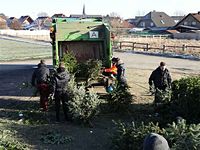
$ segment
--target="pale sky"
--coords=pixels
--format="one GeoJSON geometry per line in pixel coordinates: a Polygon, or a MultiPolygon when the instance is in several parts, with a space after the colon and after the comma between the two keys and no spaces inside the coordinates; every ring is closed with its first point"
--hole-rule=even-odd
{"type": "Polygon", "coordinates": [[[46,12],[50,16],[56,13],[62,13],[68,16],[71,14],[82,14],[83,4],[85,4],[86,14],[97,15],[106,15],[115,12],[124,18],[132,18],[137,15],[144,15],[153,10],[159,11],[163,11],[170,15],[184,14],[193,13],[200,11],[200,0],[0,0],[0,12],[10,17],[14,17],[13,16],[18,18],[23,15],[30,15],[34,19],[36,18],[38,13],[42,12],[46,12]]]}

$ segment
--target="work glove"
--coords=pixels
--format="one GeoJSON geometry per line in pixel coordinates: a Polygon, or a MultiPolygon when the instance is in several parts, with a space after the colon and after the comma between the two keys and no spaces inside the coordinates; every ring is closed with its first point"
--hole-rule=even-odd
{"type": "Polygon", "coordinates": [[[111,74],[110,77],[114,79],[115,79],[115,78],[113,74],[111,74]]]}
{"type": "Polygon", "coordinates": [[[153,95],[155,93],[154,89],[150,84],[149,86],[149,92],[153,95]]]}

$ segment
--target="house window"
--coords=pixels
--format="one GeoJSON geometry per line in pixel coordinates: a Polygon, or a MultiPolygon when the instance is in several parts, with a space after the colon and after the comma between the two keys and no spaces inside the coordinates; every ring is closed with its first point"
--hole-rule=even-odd
{"type": "Polygon", "coordinates": [[[180,21],[178,20],[174,20],[175,23],[178,23],[180,21]]]}
{"type": "Polygon", "coordinates": [[[164,24],[166,23],[162,20],[159,21],[163,24],[164,24]]]}
{"type": "Polygon", "coordinates": [[[187,23],[186,21],[182,24],[187,25],[188,25],[188,21],[187,23]]]}
{"type": "Polygon", "coordinates": [[[153,21],[152,23],[151,21],[150,26],[153,27],[154,25],[153,21]]]}
{"type": "Polygon", "coordinates": [[[145,27],[145,22],[141,22],[140,26],[141,25],[143,27],[145,27]]]}
{"type": "Polygon", "coordinates": [[[193,26],[196,26],[196,22],[194,20],[192,23],[193,26]]]}

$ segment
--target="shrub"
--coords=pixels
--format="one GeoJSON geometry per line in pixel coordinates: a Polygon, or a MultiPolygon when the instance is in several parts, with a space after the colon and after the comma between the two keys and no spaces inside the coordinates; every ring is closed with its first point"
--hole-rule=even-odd
{"type": "Polygon", "coordinates": [[[108,103],[112,111],[116,112],[120,111],[121,112],[127,111],[130,104],[131,104],[132,100],[132,96],[130,92],[128,87],[124,85],[120,85],[116,87],[113,91],[113,92],[110,93],[110,100],[109,98],[108,103]]]}
{"type": "Polygon", "coordinates": [[[116,127],[116,131],[112,137],[113,149],[118,150],[141,150],[142,148],[143,141],[145,137],[148,133],[154,132],[155,133],[162,134],[164,131],[156,124],[152,123],[152,122],[147,125],[144,125],[144,123],[138,126],[134,124],[134,122],[131,123],[133,124],[126,124],[121,122],[117,122],[116,124],[115,122],[116,127]]]}
{"type": "Polygon", "coordinates": [[[64,54],[62,61],[64,62],[66,67],[71,74],[75,74],[76,77],[80,77],[85,79],[87,84],[89,82],[92,80],[96,80],[98,77],[100,73],[102,65],[102,62],[98,60],[89,59],[89,60],[83,63],[78,63],[76,58],[72,52],[68,52],[64,54]]]}
{"type": "Polygon", "coordinates": [[[65,53],[62,59],[62,60],[65,64],[66,67],[70,73],[75,73],[77,70],[78,65],[77,60],[73,53],[68,51],[68,52],[65,53]]]}
{"type": "Polygon", "coordinates": [[[169,144],[172,148],[172,149],[179,150],[196,150],[200,149],[200,124],[194,125],[196,124],[187,125],[185,120],[183,119],[177,123],[177,124],[173,122],[173,123],[168,125],[168,128],[166,128],[165,135],[166,138],[169,144]]]}
{"type": "Polygon", "coordinates": [[[187,125],[185,120],[182,119],[182,120],[177,123],[172,122],[174,123],[168,125],[165,129],[158,126],[158,124],[155,124],[151,122],[145,126],[143,122],[141,125],[137,126],[133,123],[131,124],[127,124],[119,122],[115,123],[116,125],[116,132],[113,134],[112,139],[113,149],[118,150],[138,150],[142,149],[143,142],[145,138],[146,135],[153,132],[164,136],[168,142],[170,147],[173,149],[178,150],[195,150],[200,149],[200,124],[194,125],[196,124],[188,125],[187,125]]]}
{"type": "Polygon", "coordinates": [[[78,66],[77,73],[76,72],[76,77],[80,77],[85,78],[86,82],[86,84],[90,84],[88,83],[92,80],[96,80],[99,77],[102,65],[102,62],[98,60],[93,60],[91,59],[89,60],[84,63],[80,63],[78,66]]]}
{"type": "Polygon", "coordinates": [[[171,90],[167,90],[165,91],[157,89],[157,91],[155,93],[156,100],[155,103],[159,103],[164,104],[169,103],[171,100],[171,90]]]}
{"type": "Polygon", "coordinates": [[[27,150],[29,149],[27,144],[21,142],[16,139],[18,138],[13,138],[13,137],[16,133],[16,131],[14,130],[0,130],[0,149],[3,150],[27,150]]]}
{"type": "Polygon", "coordinates": [[[200,119],[199,120],[200,112],[200,77],[190,77],[186,78],[183,78],[179,80],[174,81],[172,85],[172,102],[178,114],[182,116],[187,120],[191,122],[195,122],[199,123],[200,119]]]}
{"type": "Polygon", "coordinates": [[[97,109],[100,103],[100,101],[98,95],[92,91],[86,91],[86,89],[84,85],[78,86],[73,77],[69,83],[69,88],[68,86],[69,92],[69,100],[68,104],[69,108],[69,112],[72,116],[73,119],[82,121],[85,123],[90,123],[90,120],[97,114],[98,110],[99,109],[97,109]]]}

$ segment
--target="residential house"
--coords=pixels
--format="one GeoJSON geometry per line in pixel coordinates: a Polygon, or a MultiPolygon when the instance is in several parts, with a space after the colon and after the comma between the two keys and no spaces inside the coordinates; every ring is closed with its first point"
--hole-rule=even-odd
{"type": "Polygon", "coordinates": [[[27,28],[26,27],[31,25],[34,21],[31,17],[27,15],[28,16],[21,16],[19,19],[19,21],[23,29],[27,28]]]}
{"type": "Polygon", "coordinates": [[[171,16],[171,17],[174,21],[176,24],[186,16],[171,16]]]}
{"type": "Polygon", "coordinates": [[[127,28],[132,29],[130,28],[136,27],[134,25],[125,20],[123,20],[121,24],[121,28],[127,28]]]}
{"type": "Polygon", "coordinates": [[[128,29],[129,28],[130,29],[134,27],[134,25],[125,20],[122,19],[118,17],[113,18],[115,17],[111,17],[109,21],[110,26],[113,28],[127,28],[128,29]]]}
{"type": "Polygon", "coordinates": [[[165,13],[163,12],[159,12],[153,11],[151,12],[150,12],[140,19],[137,25],[136,26],[140,28],[146,28],[154,30],[158,29],[159,30],[165,30],[170,27],[173,27],[175,24],[174,20],[169,16],[165,13]]]}
{"type": "Polygon", "coordinates": [[[143,18],[143,16],[135,16],[135,18],[130,18],[125,20],[127,21],[135,26],[138,24],[139,20],[143,18]]]}
{"type": "Polygon", "coordinates": [[[175,25],[175,29],[181,32],[187,32],[191,30],[200,30],[200,12],[196,13],[190,13],[181,20],[175,25]]]}
{"type": "Polygon", "coordinates": [[[50,17],[44,16],[46,17],[38,17],[34,22],[32,25],[34,25],[31,27],[39,30],[43,29],[44,30],[49,30],[50,26],[51,28],[52,22],[52,18],[50,17]]]}
{"type": "Polygon", "coordinates": [[[67,17],[63,14],[61,13],[59,14],[55,14],[51,17],[52,19],[57,18],[67,17]]]}
{"type": "Polygon", "coordinates": [[[7,19],[7,25],[10,29],[19,30],[22,28],[22,27],[18,19],[14,17],[9,17],[11,18],[7,19]]]}
{"type": "Polygon", "coordinates": [[[0,16],[0,29],[7,29],[7,22],[5,18],[4,20],[4,18],[0,16]]]}

